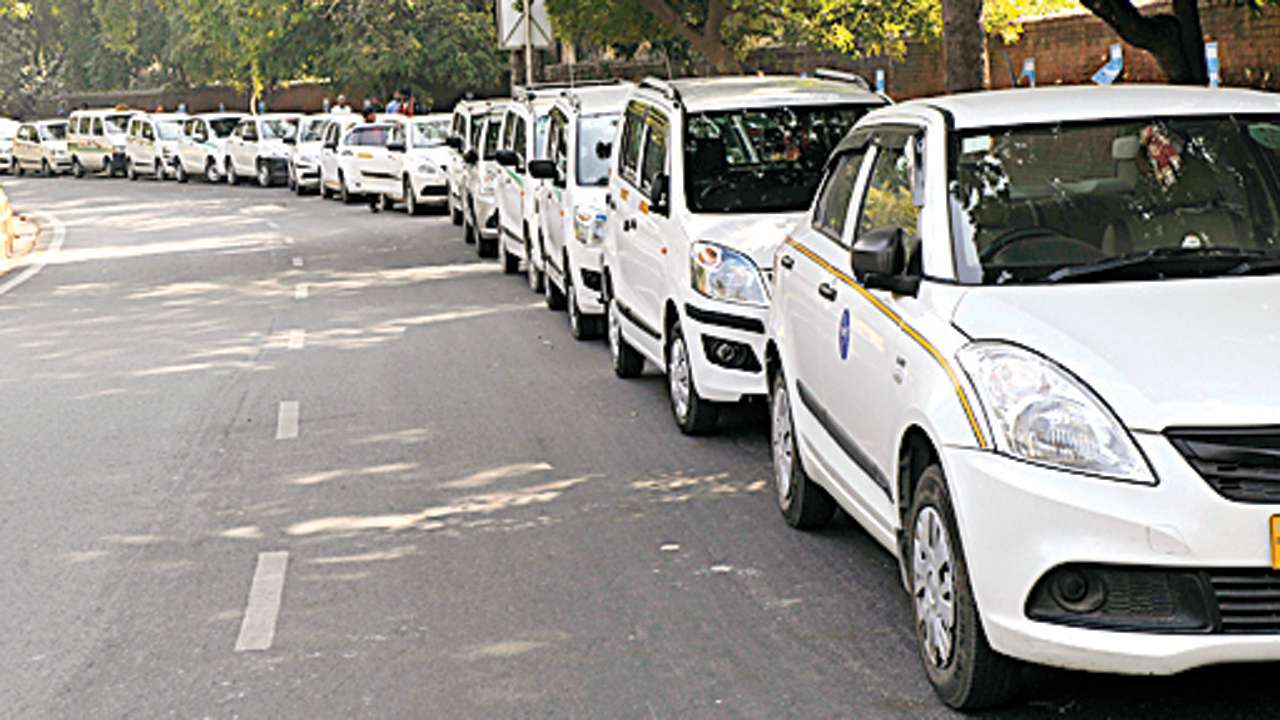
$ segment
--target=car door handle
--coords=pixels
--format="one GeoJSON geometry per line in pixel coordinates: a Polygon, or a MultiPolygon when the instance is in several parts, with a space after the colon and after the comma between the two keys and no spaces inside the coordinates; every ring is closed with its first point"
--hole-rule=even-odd
{"type": "Polygon", "coordinates": [[[837,291],[831,284],[824,282],[818,285],[818,294],[823,298],[829,301],[835,301],[837,296],[837,291]]]}
{"type": "Polygon", "coordinates": [[[786,269],[792,269],[794,265],[794,260],[790,255],[785,255],[781,257],[780,262],[781,266],[786,269]]]}

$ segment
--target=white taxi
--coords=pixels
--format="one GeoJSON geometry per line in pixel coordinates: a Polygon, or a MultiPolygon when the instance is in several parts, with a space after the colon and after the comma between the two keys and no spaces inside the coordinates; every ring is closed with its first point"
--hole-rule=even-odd
{"type": "Polygon", "coordinates": [[[71,167],[71,158],[68,150],[67,135],[67,123],[63,120],[47,120],[20,124],[15,134],[12,147],[12,160],[15,173],[21,177],[28,170],[38,170],[46,177],[67,172],[71,167]]]}
{"type": "Polygon", "coordinates": [[[447,204],[453,225],[462,225],[464,217],[464,189],[469,165],[463,160],[479,132],[479,127],[489,110],[489,101],[462,100],[456,104],[451,115],[451,131],[446,143],[450,150],[450,161],[448,167],[448,180],[449,188],[447,204]]]}
{"type": "Polygon", "coordinates": [[[287,179],[289,150],[286,140],[295,136],[301,115],[288,113],[272,113],[244,117],[226,140],[224,165],[227,182],[235,186],[242,177],[254,177],[260,187],[269,187],[287,179]]]}
{"type": "Polygon", "coordinates": [[[226,142],[246,114],[241,113],[207,113],[185,119],[183,133],[178,143],[177,160],[174,165],[175,174],[179,182],[186,182],[191,176],[203,176],[208,183],[220,183],[225,175],[226,142]]]}
{"type": "Polygon", "coordinates": [[[1166,675],[1202,665],[1280,659],[1280,323],[1280,114],[1274,94],[1154,85],[1001,91],[912,101],[867,115],[836,151],[814,205],[777,253],[767,352],[777,502],[790,525],[821,526],[839,505],[897,558],[913,604],[916,639],[926,675],[944,703],[965,710],[999,704],[1016,691],[1019,661],[1097,672],[1166,675]]]}
{"type": "Polygon", "coordinates": [[[531,288],[543,291],[550,309],[567,308],[571,335],[579,340],[597,337],[604,329],[601,259],[608,210],[606,202],[612,144],[633,85],[615,84],[565,90],[550,112],[547,160],[530,162],[530,173],[548,181],[537,188],[538,226],[532,261],[525,263],[531,288]]]}
{"type": "Polygon", "coordinates": [[[167,179],[174,170],[177,162],[179,143],[183,134],[183,124],[188,116],[180,114],[137,114],[130,118],[125,148],[126,175],[131,180],[136,180],[142,175],[150,175],[159,180],[167,179]]]}
{"type": "Polygon", "coordinates": [[[497,162],[501,128],[506,108],[506,103],[490,103],[486,114],[482,117],[472,116],[472,135],[468,149],[463,155],[464,170],[462,184],[464,216],[463,220],[464,238],[466,242],[475,244],[478,256],[484,258],[496,258],[499,238],[496,186],[500,173],[500,167],[497,162]]]}
{"type": "Polygon", "coordinates": [[[324,148],[325,130],[336,120],[344,119],[352,125],[361,122],[360,117],[353,114],[317,114],[306,116],[300,119],[297,134],[288,141],[289,150],[288,167],[288,187],[299,195],[319,189],[321,180],[321,160],[324,148]]]}
{"type": "Polygon", "coordinates": [[[766,271],[787,230],[810,204],[829,153],[859,117],[887,102],[854,78],[842,80],[776,76],[644,80],[631,94],[611,159],[603,264],[610,347],[614,371],[620,377],[639,376],[647,359],[666,372],[673,415],[680,431],[695,435],[713,430],[721,404],[768,393],[763,367],[764,325],[769,303],[766,271]]]}
{"type": "Polygon", "coordinates": [[[406,124],[397,121],[357,124],[344,137],[339,149],[338,158],[339,163],[340,193],[344,200],[359,198],[373,198],[383,210],[390,207],[389,196],[398,192],[401,185],[400,173],[406,146],[406,124]]]}
{"type": "Polygon", "coordinates": [[[496,161],[500,168],[495,190],[498,215],[497,222],[500,237],[497,244],[499,260],[506,274],[517,274],[521,261],[529,259],[533,245],[533,235],[539,224],[536,197],[542,181],[530,175],[529,163],[545,156],[545,143],[550,120],[548,112],[559,94],[554,85],[535,89],[517,88],[513,91],[514,100],[507,107],[503,121],[496,161]]]}
{"type": "Polygon", "coordinates": [[[72,159],[72,173],[77,177],[82,177],[87,173],[110,172],[112,176],[126,174],[126,145],[129,123],[136,112],[120,108],[109,109],[81,110],[72,112],[68,119],[68,144],[72,159]]]}
{"type": "Polygon", "coordinates": [[[340,114],[335,116],[323,127],[319,163],[319,191],[323,199],[339,197],[345,202],[350,200],[350,196],[340,196],[344,186],[340,160],[342,159],[343,141],[349,131],[356,126],[363,123],[363,117],[353,114],[340,114]]]}
{"type": "Polygon", "coordinates": [[[7,173],[13,170],[12,152],[13,140],[21,123],[17,121],[6,118],[0,118],[0,172],[7,173]]]}
{"type": "Polygon", "coordinates": [[[450,132],[450,115],[441,113],[413,117],[391,114],[379,117],[401,125],[404,149],[391,152],[397,163],[394,169],[396,185],[381,195],[383,207],[388,208],[400,202],[409,215],[418,215],[428,207],[446,208],[448,199],[451,152],[446,142],[450,132]]]}

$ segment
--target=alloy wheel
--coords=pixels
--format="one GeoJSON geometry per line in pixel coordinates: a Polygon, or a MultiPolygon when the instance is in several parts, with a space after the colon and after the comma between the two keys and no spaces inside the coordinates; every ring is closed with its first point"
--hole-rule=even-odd
{"type": "Polygon", "coordinates": [[[930,661],[938,668],[946,668],[952,660],[955,637],[956,614],[954,588],[954,560],[946,528],[938,511],[933,506],[926,506],[918,513],[913,530],[912,582],[917,623],[930,661]]]}
{"type": "Polygon", "coordinates": [[[773,407],[772,428],[771,437],[775,482],[779,505],[784,510],[791,505],[793,490],[793,431],[788,392],[780,380],[779,387],[775,392],[773,407]]]}
{"type": "Polygon", "coordinates": [[[668,373],[669,386],[671,397],[677,416],[682,420],[688,417],[691,391],[691,373],[689,360],[683,336],[679,336],[671,343],[668,373]]]}

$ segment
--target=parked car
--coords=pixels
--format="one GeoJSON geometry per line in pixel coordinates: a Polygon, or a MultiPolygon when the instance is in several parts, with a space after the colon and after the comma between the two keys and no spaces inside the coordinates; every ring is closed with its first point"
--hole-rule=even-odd
{"type": "Polygon", "coordinates": [[[363,122],[361,116],[351,115],[342,115],[331,120],[324,130],[320,159],[320,193],[323,198],[339,197],[344,203],[353,199],[349,194],[343,195],[341,190],[345,187],[342,152],[347,149],[343,142],[351,129],[363,122]]]}
{"type": "Polygon", "coordinates": [[[551,109],[547,159],[531,163],[530,173],[548,180],[537,189],[538,222],[535,240],[530,237],[535,259],[525,264],[531,288],[544,291],[548,306],[553,309],[567,308],[571,333],[577,340],[597,337],[604,329],[601,264],[602,245],[606,228],[609,160],[621,115],[634,86],[623,84],[566,90],[551,109]]]}
{"type": "Polygon", "coordinates": [[[497,210],[497,226],[499,233],[497,247],[499,262],[506,274],[519,273],[521,262],[527,259],[534,229],[539,225],[536,209],[537,189],[544,182],[530,175],[528,162],[544,157],[549,118],[548,113],[559,92],[556,86],[532,89],[518,87],[514,90],[512,102],[508,104],[502,120],[498,150],[495,157],[499,170],[494,190],[497,210]]]}
{"type": "Polygon", "coordinates": [[[345,202],[360,198],[374,198],[383,209],[388,207],[387,195],[397,191],[401,185],[400,172],[406,147],[405,125],[397,121],[358,124],[347,132],[338,148],[340,195],[345,202]]]}
{"type": "Polygon", "coordinates": [[[361,121],[359,117],[353,114],[319,114],[303,117],[299,123],[299,129],[294,141],[289,146],[289,188],[300,195],[320,188],[321,172],[321,158],[323,151],[325,131],[335,120],[344,119],[353,125],[361,121]]]}
{"type": "Polygon", "coordinates": [[[0,118],[0,172],[9,173],[13,171],[12,147],[14,138],[20,125],[18,121],[5,118],[0,118]]]}
{"type": "Polygon", "coordinates": [[[188,116],[180,114],[151,114],[139,113],[130,118],[125,150],[126,158],[126,175],[131,180],[136,180],[142,175],[150,175],[159,180],[166,180],[174,170],[178,155],[178,147],[182,134],[182,127],[188,116]]]}
{"type": "Polygon", "coordinates": [[[12,154],[16,174],[22,176],[28,170],[38,170],[46,177],[64,173],[71,169],[71,161],[67,144],[67,122],[62,120],[46,120],[34,122],[24,123],[18,127],[13,143],[12,154]]]}
{"type": "Polygon", "coordinates": [[[286,113],[271,113],[244,117],[226,141],[226,156],[224,160],[227,182],[232,185],[238,184],[241,177],[254,177],[260,187],[270,187],[278,183],[287,181],[288,169],[288,147],[286,140],[295,137],[301,115],[286,113]]]}
{"type": "Polygon", "coordinates": [[[117,109],[76,110],[70,114],[68,121],[68,144],[71,155],[72,173],[77,177],[82,177],[87,173],[109,172],[113,176],[126,174],[126,145],[129,123],[137,112],[117,109]]]}
{"type": "Polygon", "coordinates": [[[489,112],[482,118],[472,117],[472,136],[469,148],[463,156],[465,168],[463,176],[463,227],[465,241],[475,243],[478,256],[484,258],[496,257],[499,236],[497,224],[496,183],[501,169],[496,161],[503,117],[507,107],[506,103],[494,103],[489,106],[489,112]]]}
{"type": "Polygon", "coordinates": [[[611,354],[618,377],[638,376],[647,358],[666,372],[674,419],[683,433],[705,433],[714,428],[721,404],[768,393],[763,369],[764,323],[769,303],[767,268],[788,227],[808,208],[830,152],[859,117],[887,102],[860,82],[814,78],[758,76],[644,81],[632,92],[612,158],[603,266],[611,354]]]}
{"type": "Polygon", "coordinates": [[[838,504],[898,559],[904,584],[913,599],[915,635],[927,678],[946,705],[969,710],[1001,703],[1016,689],[1019,661],[1097,672],[1164,675],[1207,664],[1264,661],[1280,658],[1280,521],[1276,448],[1280,446],[1275,298],[1280,296],[1280,117],[1273,95],[1243,90],[1120,86],[988,92],[910,102],[867,115],[836,151],[816,203],[777,253],[766,363],[772,390],[772,438],[777,501],[787,522],[800,528],[821,526],[838,504]]]}
{"type": "Polygon", "coordinates": [[[431,114],[412,117],[390,116],[391,120],[402,125],[405,138],[405,150],[395,156],[399,162],[396,169],[398,180],[397,187],[382,196],[386,208],[400,202],[410,216],[420,214],[425,208],[433,206],[445,208],[448,203],[450,150],[446,143],[450,128],[450,114],[431,114]]]}
{"type": "Polygon", "coordinates": [[[186,182],[190,176],[203,176],[208,183],[220,183],[225,176],[226,141],[246,115],[242,113],[208,113],[185,119],[182,136],[178,142],[177,157],[174,168],[178,182],[186,182]]]}
{"type": "MultiPolygon", "coordinates": [[[[462,226],[464,220],[465,198],[465,189],[469,166],[464,159],[468,150],[472,149],[475,140],[479,137],[480,127],[491,106],[490,101],[460,101],[454,108],[451,118],[451,134],[447,141],[450,150],[448,203],[451,219],[454,225],[462,226]]],[[[466,236],[467,243],[473,241],[472,237],[466,236]]]]}

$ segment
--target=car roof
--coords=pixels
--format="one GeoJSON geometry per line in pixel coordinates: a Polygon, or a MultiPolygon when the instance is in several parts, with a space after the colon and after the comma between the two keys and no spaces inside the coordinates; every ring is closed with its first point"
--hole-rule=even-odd
{"type": "Polygon", "coordinates": [[[99,109],[88,109],[72,111],[69,116],[110,116],[128,114],[136,114],[142,111],[134,109],[97,108],[99,109]]]}
{"type": "Polygon", "coordinates": [[[809,77],[756,75],[752,76],[729,76],[709,78],[685,78],[666,81],[645,80],[641,83],[640,90],[664,95],[663,84],[677,92],[683,106],[690,111],[700,111],[749,107],[763,107],[800,104],[805,105],[861,103],[880,105],[885,103],[885,99],[853,82],[809,77]]]}
{"type": "Polygon", "coordinates": [[[213,113],[204,113],[195,115],[190,117],[197,119],[211,120],[226,119],[239,119],[245,117],[246,113],[230,112],[215,112],[213,113]]]}
{"type": "Polygon", "coordinates": [[[151,119],[161,121],[175,121],[189,119],[189,115],[182,113],[155,113],[148,115],[151,119]]]}
{"type": "Polygon", "coordinates": [[[561,94],[563,102],[572,105],[576,102],[581,113],[586,114],[602,113],[614,111],[621,112],[635,87],[633,83],[626,82],[608,85],[589,86],[564,90],[561,94]]]}
{"type": "Polygon", "coordinates": [[[53,119],[47,119],[34,121],[30,124],[42,126],[64,125],[68,122],[66,119],[57,118],[53,119]]]}
{"type": "Polygon", "coordinates": [[[1243,113],[1270,113],[1280,115],[1280,95],[1244,89],[1213,89],[1204,87],[1136,84],[1108,86],[1062,86],[978,92],[912,100],[868,115],[869,119],[898,111],[909,112],[914,109],[929,108],[945,111],[958,129],[1143,117],[1243,113]]]}
{"type": "Polygon", "coordinates": [[[430,113],[425,115],[416,115],[409,119],[415,122],[421,121],[436,122],[448,122],[451,118],[451,113],[430,113]]]}

